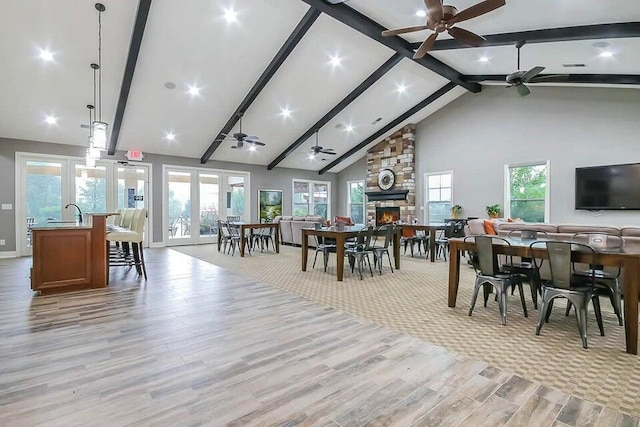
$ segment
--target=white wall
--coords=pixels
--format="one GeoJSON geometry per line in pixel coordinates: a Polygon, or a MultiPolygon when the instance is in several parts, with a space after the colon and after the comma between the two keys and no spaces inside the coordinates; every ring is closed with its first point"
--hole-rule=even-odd
{"type": "Polygon", "coordinates": [[[453,170],[453,202],[464,207],[463,215],[486,217],[485,206],[496,203],[504,206],[504,165],[550,160],[550,223],[586,223],[619,225],[640,224],[640,211],[575,211],[574,203],[575,167],[640,162],[640,89],[532,87],[532,95],[520,98],[515,91],[496,86],[485,87],[480,94],[465,94],[417,125],[416,158],[417,204],[419,211],[424,202],[424,173],[453,170]]]}
{"type": "Polygon", "coordinates": [[[338,191],[336,192],[337,196],[337,209],[334,215],[347,216],[349,215],[348,208],[348,193],[347,182],[357,180],[365,180],[365,189],[366,187],[367,165],[366,156],[358,160],[348,167],[344,169],[337,174],[337,183],[338,191]]]}

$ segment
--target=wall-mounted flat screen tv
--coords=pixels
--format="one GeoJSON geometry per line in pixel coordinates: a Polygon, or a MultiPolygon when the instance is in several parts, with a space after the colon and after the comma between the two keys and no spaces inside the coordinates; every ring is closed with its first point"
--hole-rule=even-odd
{"type": "Polygon", "coordinates": [[[576,168],[575,185],[575,208],[582,210],[640,210],[640,163],[626,164],[576,168]]]}

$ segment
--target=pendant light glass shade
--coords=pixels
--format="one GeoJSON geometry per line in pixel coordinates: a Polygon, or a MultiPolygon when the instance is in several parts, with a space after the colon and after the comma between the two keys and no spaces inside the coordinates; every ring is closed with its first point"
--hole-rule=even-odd
{"type": "Polygon", "coordinates": [[[107,123],[99,121],[93,121],[91,125],[91,133],[92,137],[91,142],[91,147],[96,149],[103,150],[107,150],[107,131],[108,127],[107,123]]]}

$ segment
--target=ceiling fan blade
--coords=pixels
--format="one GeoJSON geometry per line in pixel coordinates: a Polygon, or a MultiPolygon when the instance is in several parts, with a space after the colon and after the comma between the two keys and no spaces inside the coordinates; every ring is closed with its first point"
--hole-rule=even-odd
{"type": "Polygon", "coordinates": [[[545,67],[540,66],[536,66],[525,73],[522,77],[522,79],[525,83],[528,82],[542,72],[545,68],[545,67]]]}
{"type": "Polygon", "coordinates": [[[251,141],[247,141],[248,143],[259,146],[265,146],[266,144],[262,142],[253,140],[251,141]]]}
{"type": "Polygon", "coordinates": [[[507,1],[503,0],[486,0],[480,3],[479,3],[461,11],[448,21],[448,24],[451,25],[471,19],[487,13],[492,11],[505,5],[507,1]]]}
{"type": "Polygon", "coordinates": [[[332,155],[336,155],[337,153],[332,150],[322,149],[324,150],[320,150],[319,152],[325,154],[332,155]]]}
{"type": "Polygon", "coordinates": [[[439,33],[433,33],[421,44],[419,48],[416,52],[413,57],[413,59],[419,59],[425,56],[426,54],[433,46],[434,45],[439,33]]]}
{"type": "Polygon", "coordinates": [[[417,26],[407,27],[396,29],[390,30],[386,30],[382,32],[382,36],[391,36],[424,30],[429,29],[428,25],[420,25],[422,26],[417,26]]]}
{"type": "Polygon", "coordinates": [[[457,27],[453,27],[448,29],[448,33],[453,37],[459,41],[473,47],[478,47],[482,45],[486,40],[485,38],[462,28],[457,27]]]}
{"type": "Polygon", "coordinates": [[[428,11],[429,19],[431,21],[437,22],[443,19],[443,11],[442,4],[441,0],[424,0],[425,5],[428,11]]]}
{"type": "Polygon", "coordinates": [[[519,95],[523,97],[528,95],[531,93],[529,89],[526,85],[522,84],[517,84],[516,87],[519,94],[519,95]]]}
{"type": "Polygon", "coordinates": [[[538,75],[528,81],[531,83],[546,82],[552,83],[559,82],[565,82],[570,79],[568,75],[557,74],[555,75],[541,75],[543,76],[538,75]]]}

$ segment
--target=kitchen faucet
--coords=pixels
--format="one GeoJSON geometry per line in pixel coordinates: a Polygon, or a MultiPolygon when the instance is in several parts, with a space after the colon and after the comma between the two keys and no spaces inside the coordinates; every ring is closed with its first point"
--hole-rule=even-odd
{"type": "Polygon", "coordinates": [[[83,221],[81,209],[80,210],[79,206],[73,203],[70,203],[65,206],[65,209],[69,208],[69,206],[73,206],[77,209],[78,213],[78,223],[81,224],[82,224],[83,221]]]}

